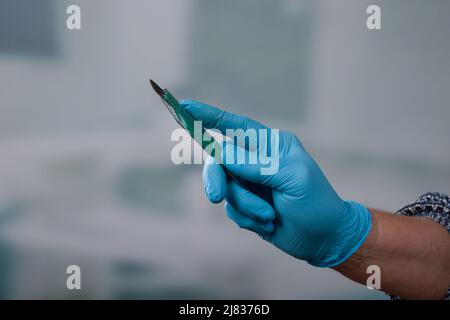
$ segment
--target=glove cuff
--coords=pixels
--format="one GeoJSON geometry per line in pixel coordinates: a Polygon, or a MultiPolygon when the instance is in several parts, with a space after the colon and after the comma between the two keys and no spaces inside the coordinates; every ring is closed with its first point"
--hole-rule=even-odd
{"type": "Polygon", "coordinates": [[[371,229],[372,223],[372,215],[368,209],[359,203],[351,201],[344,201],[346,209],[345,210],[345,216],[343,220],[345,221],[338,231],[331,247],[330,253],[318,263],[309,263],[318,267],[334,267],[344,262],[352,256],[360,247],[365,241],[371,229]]]}

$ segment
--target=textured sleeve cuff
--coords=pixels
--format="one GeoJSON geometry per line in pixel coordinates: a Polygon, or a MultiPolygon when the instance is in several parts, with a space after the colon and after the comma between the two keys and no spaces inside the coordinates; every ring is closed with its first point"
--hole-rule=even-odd
{"type": "MultiPolygon", "coordinates": [[[[427,193],[419,197],[416,201],[405,206],[396,212],[396,214],[401,215],[419,217],[433,220],[440,224],[450,233],[450,198],[446,195],[434,192],[432,193],[427,193]]],[[[450,300],[450,288],[448,288],[446,296],[442,299],[446,300],[450,300]]],[[[400,297],[391,295],[391,299],[397,300],[401,299],[400,297]]]]}

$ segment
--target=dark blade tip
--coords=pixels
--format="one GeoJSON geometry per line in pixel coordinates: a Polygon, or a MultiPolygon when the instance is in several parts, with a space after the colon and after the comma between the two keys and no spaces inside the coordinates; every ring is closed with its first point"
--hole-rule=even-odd
{"type": "Polygon", "coordinates": [[[151,79],[149,79],[150,83],[152,87],[159,96],[162,96],[164,92],[158,84],[151,79]]]}

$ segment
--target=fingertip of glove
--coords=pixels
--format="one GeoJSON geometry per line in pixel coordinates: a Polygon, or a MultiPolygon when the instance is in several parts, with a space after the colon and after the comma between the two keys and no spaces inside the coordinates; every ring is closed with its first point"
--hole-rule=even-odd
{"type": "Polygon", "coordinates": [[[275,218],[275,214],[273,210],[264,208],[265,209],[260,210],[258,213],[254,214],[256,218],[264,222],[271,223],[275,218]]]}
{"type": "Polygon", "coordinates": [[[207,184],[205,187],[205,192],[209,201],[215,204],[219,203],[223,200],[223,196],[215,191],[211,184],[207,184]]]}

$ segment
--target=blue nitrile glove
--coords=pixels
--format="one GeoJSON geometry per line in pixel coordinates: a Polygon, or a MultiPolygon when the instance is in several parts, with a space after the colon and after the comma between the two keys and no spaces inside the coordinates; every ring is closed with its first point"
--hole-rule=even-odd
{"type": "MultiPolygon", "coordinates": [[[[306,261],[312,265],[322,267],[333,267],[347,260],[364,242],[371,228],[371,215],[368,209],[356,202],[342,200],[331,186],[319,167],[306,151],[297,137],[293,133],[279,131],[279,170],[272,175],[262,175],[260,170],[261,164],[219,164],[211,158],[206,162],[203,173],[204,186],[207,196],[211,202],[216,203],[226,200],[225,208],[228,216],[241,227],[254,231],[283,251],[295,257],[306,261]],[[223,167],[235,177],[246,181],[246,185],[228,177],[223,167]],[[271,192],[271,199],[261,195],[268,188],[271,192]]],[[[187,100],[180,104],[197,120],[202,122],[203,127],[217,129],[224,133],[226,129],[269,129],[263,125],[245,117],[229,113],[201,103],[187,100]]],[[[264,149],[258,148],[251,150],[247,146],[237,151],[244,153],[260,152],[264,149]]],[[[231,147],[227,142],[225,149],[231,147]]]]}

